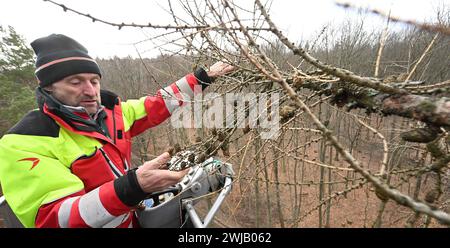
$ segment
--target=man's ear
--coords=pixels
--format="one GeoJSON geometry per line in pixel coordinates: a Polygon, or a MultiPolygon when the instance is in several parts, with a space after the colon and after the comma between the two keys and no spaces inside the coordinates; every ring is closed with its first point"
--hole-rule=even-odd
{"type": "Polygon", "coordinates": [[[45,86],[43,89],[48,92],[51,93],[53,90],[53,85],[47,85],[49,86],[45,86]]]}

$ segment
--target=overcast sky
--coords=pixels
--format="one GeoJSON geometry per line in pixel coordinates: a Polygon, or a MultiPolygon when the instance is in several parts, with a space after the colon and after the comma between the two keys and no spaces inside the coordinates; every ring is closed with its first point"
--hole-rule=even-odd
{"type": "MultiPolygon", "coordinates": [[[[1,0],[0,17],[0,25],[5,26],[11,25],[30,42],[37,38],[54,33],[61,33],[72,37],[87,47],[91,55],[95,57],[130,56],[136,57],[137,53],[132,43],[136,42],[154,34],[152,30],[143,31],[137,28],[124,28],[120,31],[116,28],[100,23],[93,23],[88,19],[72,13],[64,13],[60,7],[41,0],[1,0]]],[[[276,24],[287,33],[290,38],[297,41],[311,36],[328,23],[335,24],[340,22],[347,16],[355,16],[357,11],[344,9],[335,5],[335,0],[273,0],[271,11],[271,15],[276,24]]],[[[168,7],[167,0],[124,0],[120,1],[114,0],[53,0],[67,6],[99,18],[114,22],[165,24],[171,23],[171,18],[164,9],[168,7]]],[[[450,0],[353,0],[343,1],[339,2],[347,2],[359,6],[381,10],[387,12],[391,10],[392,15],[400,18],[421,21],[432,18],[437,7],[443,3],[449,4],[450,0]]],[[[235,0],[234,2],[244,5],[252,6],[253,0],[235,0]]],[[[371,15],[370,21],[383,23],[382,18],[371,15]]],[[[178,0],[172,0],[172,4],[176,7],[178,0]]],[[[146,53],[151,56],[156,54],[146,53]]],[[[152,46],[147,47],[151,50],[152,46]]]]}

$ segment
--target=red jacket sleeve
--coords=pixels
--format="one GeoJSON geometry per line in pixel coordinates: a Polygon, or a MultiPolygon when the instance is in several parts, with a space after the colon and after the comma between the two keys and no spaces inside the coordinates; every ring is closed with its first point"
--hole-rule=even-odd
{"type": "Polygon", "coordinates": [[[132,137],[141,133],[147,129],[158,125],[170,117],[173,112],[178,108],[193,100],[194,96],[202,92],[211,82],[211,80],[203,69],[199,69],[194,73],[189,74],[168,86],[162,89],[158,90],[156,96],[147,96],[145,99],[144,104],[147,115],[140,119],[135,121],[132,126],[130,131],[132,137]]]}
{"type": "Polygon", "coordinates": [[[131,223],[133,215],[132,208],[124,204],[119,198],[114,189],[113,180],[87,193],[81,191],[51,203],[41,206],[36,217],[36,227],[59,227],[63,228],[70,227],[131,227],[131,223]]]}

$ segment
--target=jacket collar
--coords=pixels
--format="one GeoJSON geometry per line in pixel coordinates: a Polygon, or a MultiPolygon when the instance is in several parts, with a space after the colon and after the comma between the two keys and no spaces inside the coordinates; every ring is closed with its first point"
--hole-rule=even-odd
{"type": "MultiPolygon", "coordinates": [[[[102,105],[109,109],[113,109],[115,104],[116,106],[119,102],[119,98],[118,95],[110,91],[105,90],[101,90],[100,92],[101,96],[101,105],[102,105]]],[[[44,90],[40,87],[37,87],[35,91],[39,107],[45,103],[48,105],[56,106],[57,105],[62,105],[61,103],[52,97],[44,90]]]]}
{"type": "MultiPolygon", "coordinates": [[[[69,125],[78,130],[83,131],[95,131],[99,132],[101,129],[99,123],[103,122],[106,117],[105,111],[101,108],[99,112],[95,114],[97,118],[93,119],[85,112],[81,111],[81,109],[66,106],[53,97],[40,87],[37,87],[35,92],[39,108],[43,113],[48,111],[55,115],[59,117],[65,122],[69,125]]],[[[102,90],[101,92],[102,106],[109,109],[113,109],[115,105],[119,103],[119,99],[117,95],[113,93],[108,91],[102,90]]]]}

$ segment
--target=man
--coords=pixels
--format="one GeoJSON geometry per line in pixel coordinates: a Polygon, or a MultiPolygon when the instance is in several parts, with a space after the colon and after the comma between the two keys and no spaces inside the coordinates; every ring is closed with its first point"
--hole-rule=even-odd
{"type": "Polygon", "coordinates": [[[162,168],[170,156],[167,152],[151,161],[145,163],[136,170],[130,168],[131,146],[131,138],[167,119],[175,109],[181,105],[183,96],[193,96],[195,86],[200,86],[203,90],[214,78],[233,71],[233,67],[225,63],[219,62],[213,65],[208,72],[202,69],[186,76],[152,96],[148,96],[123,102],[112,92],[100,90],[101,72],[96,62],[88,55],[88,51],[76,41],[64,35],[54,34],[33,41],[31,45],[37,56],[35,73],[39,83],[36,92],[39,109],[30,112],[0,139],[0,180],[5,198],[15,214],[25,227],[138,227],[134,209],[150,193],[164,189],[179,182],[187,171],[174,172],[162,168]]]}

